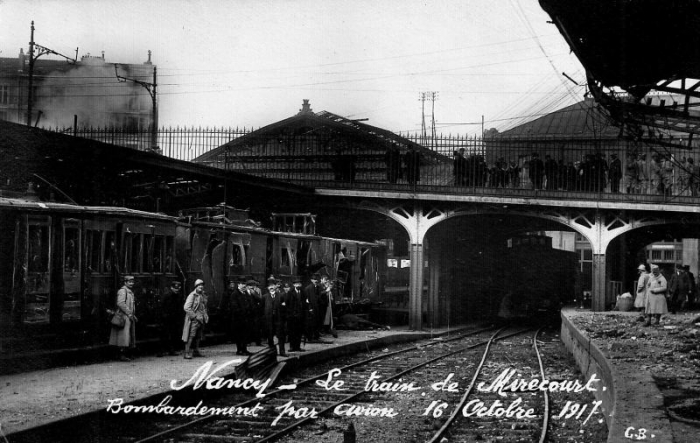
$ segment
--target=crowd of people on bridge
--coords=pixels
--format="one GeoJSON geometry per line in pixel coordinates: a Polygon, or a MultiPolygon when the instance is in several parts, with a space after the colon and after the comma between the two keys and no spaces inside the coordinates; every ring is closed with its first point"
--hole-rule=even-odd
{"type": "MultiPolygon", "coordinates": [[[[579,161],[556,160],[548,153],[541,159],[538,152],[531,153],[528,160],[508,160],[503,156],[488,164],[485,155],[465,153],[465,148],[453,151],[452,184],[457,187],[517,188],[582,192],[673,195],[697,196],[700,188],[700,168],[690,156],[677,157],[671,154],[652,152],[648,158],[645,153],[627,155],[623,163],[615,152],[606,156],[600,152],[584,154],[579,161]]],[[[415,184],[421,180],[422,155],[413,148],[403,155],[397,147],[390,147],[385,154],[386,178],[389,183],[397,183],[404,178],[410,184],[415,184]]],[[[445,178],[424,173],[423,184],[442,184],[445,178]]]]}
{"type": "Polygon", "coordinates": [[[677,264],[668,279],[664,276],[658,264],[651,264],[649,273],[645,264],[640,264],[637,269],[638,278],[635,290],[636,294],[634,302],[634,306],[640,313],[639,321],[645,321],[644,326],[659,325],[661,316],[668,313],[676,314],[680,310],[693,309],[698,298],[696,280],[688,265],[677,264]]]}
{"type": "MultiPolygon", "coordinates": [[[[335,325],[336,305],[339,296],[336,284],[325,275],[314,273],[307,284],[303,286],[301,277],[284,282],[271,275],[263,288],[256,279],[240,277],[229,280],[227,291],[222,301],[220,311],[227,339],[236,344],[236,355],[250,355],[248,348],[252,343],[261,346],[263,342],[276,349],[279,356],[287,356],[286,343],[290,343],[288,352],[303,352],[302,343],[324,343],[322,335],[337,337],[335,325]]],[[[181,294],[182,284],[178,281],[171,282],[169,291],[161,297],[160,322],[161,341],[158,356],[177,355],[184,343],[183,358],[203,357],[199,347],[209,320],[209,311],[204,281],[198,278],[191,293],[186,298],[181,294]]],[[[130,361],[136,344],[135,325],[138,320],[135,314],[134,276],[124,276],[124,286],[118,292],[113,316],[123,318],[126,322],[113,321],[109,343],[119,349],[119,360],[130,361]]]]}

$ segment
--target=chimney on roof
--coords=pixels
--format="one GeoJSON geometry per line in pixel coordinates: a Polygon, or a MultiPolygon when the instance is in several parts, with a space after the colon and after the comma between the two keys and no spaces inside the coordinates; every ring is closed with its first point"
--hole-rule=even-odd
{"type": "Polygon", "coordinates": [[[19,63],[19,69],[20,71],[24,69],[25,63],[25,55],[23,51],[23,48],[20,48],[20,51],[18,59],[19,63]]]}
{"type": "Polygon", "coordinates": [[[151,50],[148,50],[148,60],[143,64],[148,65],[152,65],[151,58],[151,50]]]}
{"type": "Polygon", "coordinates": [[[311,107],[310,109],[309,99],[303,99],[303,102],[302,107],[299,111],[299,114],[311,113],[312,111],[311,107]]]}

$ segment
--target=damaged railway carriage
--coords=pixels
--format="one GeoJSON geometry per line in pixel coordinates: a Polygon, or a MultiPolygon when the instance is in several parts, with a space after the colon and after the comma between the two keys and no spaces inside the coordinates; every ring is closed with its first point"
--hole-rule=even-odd
{"type": "MultiPolygon", "coordinates": [[[[183,233],[185,239],[190,237],[190,257],[186,259],[189,264],[187,279],[202,278],[205,282],[209,308],[214,314],[222,304],[228,279],[239,277],[254,278],[264,287],[267,277],[272,275],[281,280],[291,282],[294,277],[300,277],[306,282],[313,272],[328,276],[337,288],[338,302],[350,303],[362,301],[366,303],[376,302],[385,281],[386,269],[386,256],[385,247],[378,243],[322,237],[313,233],[312,223],[298,224],[300,232],[292,232],[292,225],[287,226],[291,231],[272,231],[261,228],[248,221],[226,219],[226,223],[211,217],[207,220],[198,216],[190,218],[189,232],[183,233]]],[[[285,228],[282,224],[275,222],[275,228],[285,228]]]]}
{"type": "Polygon", "coordinates": [[[0,198],[0,357],[35,350],[48,350],[69,347],[77,348],[105,344],[109,336],[109,317],[105,310],[114,307],[117,289],[121,286],[121,276],[134,275],[138,342],[158,337],[158,307],[162,296],[174,279],[183,282],[186,296],[196,278],[204,279],[212,313],[212,327],[221,326],[222,320],[216,318],[228,278],[239,276],[252,277],[262,282],[271,274],[283,279],[305,274],[314,265],[333,278],[343,274],[345,287],[353,288],[346,295],[374,299],[383,283],[384,249],[379,244],[330,239],[308,234],[269,231],[252,224],[232,222],[228,219],[203,221],[189,217],[184,220],[169,216],[116,207],[91,207],[18,199],[0,198]],[[343,249],[357,258],[352,261],[341,259],[343,249]]]}

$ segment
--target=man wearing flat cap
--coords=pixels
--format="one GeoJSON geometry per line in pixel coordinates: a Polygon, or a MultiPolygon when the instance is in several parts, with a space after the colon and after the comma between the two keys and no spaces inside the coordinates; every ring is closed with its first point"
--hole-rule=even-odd
{"type": "Polygon", "coordinates": [[[249,336],[253,327],[253,306],[251,297],[247,290],[246,278],[238,277],[230,280],[225,300],[227,304],[224,311],[227,315],[227,330],[229,337],[236,345],[237,351],[237,355],[252,355],[247,349],[247,343],[251,340],[249,336]]]}
{"type": "Polygon", "coordinates": [[[193,357],[203,357],[199,350],[199,343],[203,334],[204,325],[207,324],[209,319],[206,302],[207,302],[204,292],[204,283],[202,279],[195,280],[194,289],[188,296],[184,306],[185,316],[182,339],[185,344],[184,359],[190,359],[193,357]]]}
{"type": "Polygon", "coordinates": [[[119,360],[124,361],[132,360],[126,354],[126,349],[135,349],[135,325],[137,321],[135,314],[135,298],[133,290],[135,280],[133,276],[129,275],[123,277],[124,285],[118,290],[116,300],[116,311],[115,316],[119,316],[125,318],[125,323],[123,327],[119,327],[112,325],[109,344],[119,348],[119,360]]]}
{"type": "Polygon", "coordinates": [[[161,343],[160,351],[157,356],[162,357],[167,353],[170,355],[177,355],[177,351],[181,347],[180,336],[183,324],[182,313],[182,308],[184,301],[181,288],[182,284],[178,281],[172,281],[169,290],[162,296],[160,307],[160,321],[161,343]]]}

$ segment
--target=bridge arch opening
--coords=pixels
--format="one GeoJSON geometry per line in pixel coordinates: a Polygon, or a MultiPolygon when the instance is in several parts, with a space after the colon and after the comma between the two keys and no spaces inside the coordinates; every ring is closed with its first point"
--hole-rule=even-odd
{"type": "MultiPolygon", "coordinates": [[[[439,280],[437,286],[434,281],[427,281],[428,292],[426,304],[433,307],[436,312],[429,312],[428,316],[434,326],[461,323],[478,319],[510,319],[530,317],[546,322],[558,317],[560,305],[575,303],[586,288],[585,277],[581,272],[580,258],[575,252],[576,242],[587,243],[584,238],[570,228],[552,220],[503,212],[495,213],[466,214],[452,217],[437,224],[428,231],[425,244],[430,278],[439,280]]],[[[590,277],[587,284],[590,290],[590,277]]]]}

